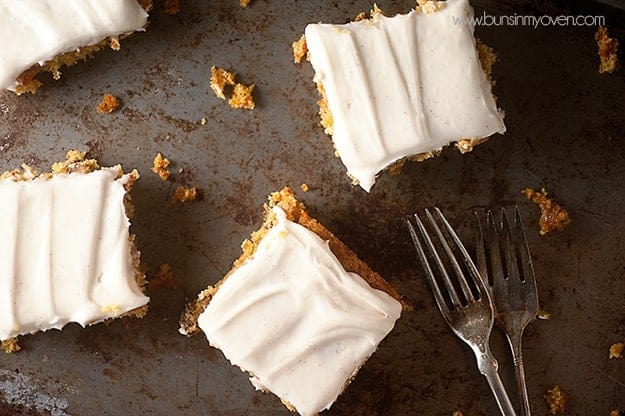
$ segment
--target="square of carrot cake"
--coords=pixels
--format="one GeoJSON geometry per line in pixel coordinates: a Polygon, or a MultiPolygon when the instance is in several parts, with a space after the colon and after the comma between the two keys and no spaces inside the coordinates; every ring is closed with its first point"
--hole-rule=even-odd
{"type": "Polygon", "coordinates": [[[243,253],[228,274],[214,286],[202,291],[197,300],[189,304],[181,319],[181,332],[188,335],[202,330],[213,347],[220,349],[230,362],[250,374],[250,380],[257,390],[269,391],[277,395],[288,408],[303,415],[314,415],[330,407],[393,327],[401,312],[402,306],[397,293],[386,280],[373,271],[325,227],[311,217],[289,188],[271,195],[263,227],[242,244],[243,253]]]}
{"type": "Polygon", "coordinates": [[[143,294],[144,276],[139,267],[139,253],[129,232],[129,220],[126,212],[131,206],[127,194],[138,175],[136,170],[124,174],[121,167],[100,168],[94,159],[84,159],[84,152],[69,151],[67,160],[54,165],[52,172],[39,175],[27,166],[0,174],[0,233],[2,237],[2,249],[0,253],[0,341],[6,341],[17,336],[52,329],[60,329],[72,321],[84,326],[125,315],[143,316],[149,299],[143,294]]]}
{"type": "Polygon", "coordinates": [[[4,0],[0,0],[0,87],[20,94],[26,92],[35,92],[42,84],[34,77],[42,71],[51,72],[56,80],[60,77],[60,68],[64,65],[71,65],[90,56],[107,45],[116,50],[120,48],[119,40],[133,32],[143,30],[147,23],[147,11],[151,6],[151,0],[4,0]]]}
{"type": "Polygon", "coordinates": [[[492,50],[476,42],[471,18],[474,12],[467,0],[449,0],[438,2],[422,2],[414,11],[388,18],[376,7],[369,18],[344,24],[309,24],[305,31],[305,42],[315,74],[314,80],[322,97],[319,102],[323,125],[327,133],[332,135],[336,151],[353,181],[367,191],[371,189],[379,172],[397,166],[406,158],[421,160],[434,156],[445,146],[455,142],[463,153],[492,134],[505,132],[503,117],[491,93],[491,83],[484,67],[488,70],[494,58],[492,50]],[[477,49],[488,53],[482,63],[477,49]]]}

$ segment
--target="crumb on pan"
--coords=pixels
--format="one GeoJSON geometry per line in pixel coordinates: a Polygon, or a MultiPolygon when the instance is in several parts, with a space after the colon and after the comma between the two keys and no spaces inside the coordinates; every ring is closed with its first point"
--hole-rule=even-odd
{"type": "Polygon", "coordinates": [[[172,197],[172,203],[176,203],[191,202],[196,200],[198,195],[198,191],[196,187],[191,187],[187,188],[182,186],[178,186],[175,191],[172,197]]]}
{"type": "Polygon", "coordinates": [[[179,13],[181,9],[181,7],[180,0],[165,0],[164,6],[165,12],[169,15],[175,15],[179,13]]]}
{"type": "Polygon", "coordinates": [[[177,284],[175,280],[169,264],[165,263],[159,266],[159,269],[154,277],[149,282],[151,288],[158,288],[175,289],[177,288],[177,284]]]}
{"type": "Polygon", "coordinates": [[[219,68],[215,66],[212,66],[211,71],[211,76],[210,87],[218,98],[224,99],[226,98],[224,92],[226,86],[234,86],[236,83],[236,73],[228,71],[222,68],[219,68]]]}
{"type": "Polygon", "coordinates": [[[543,320],[551,320],[552,318],[552,314],[544,309],[542,308],[540,308],[537,314],[537,318],[543,320]]]}
{"type": "Polygon", "coordinates": [[[540,234],[543,235],[555,230],[563,230],[571,221],[567,211],[564,208],[547,197],[547,193],[544,188],[540,192],[529,188],[527,188],[522,191],[524,195],[538,205],[541,210],[541,216],[539,222],[540,230],[540,234]]]}
{"type": "Polygon", "coordinates": [[[598,46],[598,54],[600,59],[599,68],[599,73],[612,73],[618,68],[619,64],[617,56],[617,52],[619,41],[615,38],[609,38],[606,26],[600,26],[594,36],[598,46]]]}
{"type": "Polygon", "coordinates": [[[251,2],[251,0],[239,0],[239,3],[241,7],[246,8],[251,2]]]}
{"type": "Polygon", "coordinates": [[[619,411],[615,409],[616,410],[611,410],[609,416],[619,416],[619,411]]]}
{"type": "Polygon", "coordinates": [[[201,126],[202,125],[206,125],[207,123],[207,119],[203,117],[200,121],[201,126]]]}
{"type": "Polygon", "coordinates": [[[308,50],[305,36],[303,33],[300,38],[296,41],[292,43],[292,46],[294,58],[294,63],[299,64],[304,57],[308,60],[308,50]]]}
{"type": "Polygon", "coordinates": [[[300,189],[304,192],[308,192],[310,190],[310,186],[306,183],[302,183],[300,186],[300,189]]]}
{"type": "Polygon", "coordinates": [[[463,416],[462,412],[458,411],[454,411],[452,416],[463,416]]]}
{"type": "Polygon", "coordinates": [[[119,108],[120,104],[119,99],[111,94],[105,94],[100,102],[97,107],[98,112],[106,114],[111,113],[119,108]]]}
{"type": "Polygon", "coordinates": [[[166,158],[164,158],[162,154],[158,152],[153,161],[153,166],[151,170],[159,176],[161,180],[165,181],[169,178],[171,173],[168,169],[170,165],[170,161],[166,158]]]}
{"type": "Polygon", "coordinates": [[[255,86],[254,83],[248,86],[240,83],[237,83],[234,87],[232,95],[229,101],[230,107],[236,109],[240,108],[252,110],[255,108],[255,104],[252,93],[255,86]]]}
{"type": "Polygon", "coordinates": [[[568,395],[563,391],[561,389],[559,385],[555,385],[552,389],[547,390],[547,394],[544,396],[550,409],[550,413],[553,414],[563,413],[565,408],[566,403],[568,400],[568,395]]]}
{"type": "Polygon", "coordinates": [[[622,354],[625,347],[625,343],[616,343],[612,345],[611,346],[609,352],[609,357],[610,359],[615,358],[623,358],[622,354]]]}
{"type": "Polygon", "coordinates": [[[0,344],[0,348],[6,353],[13,353],[18,351],[22,349],[18,342],[18,338],[14,337],[1,342],[0,344]]]}

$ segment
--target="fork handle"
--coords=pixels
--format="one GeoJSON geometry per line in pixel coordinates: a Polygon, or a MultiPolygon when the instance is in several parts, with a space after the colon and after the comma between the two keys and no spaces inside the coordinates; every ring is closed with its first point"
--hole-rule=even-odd
{"type": "Polygon", "coordinates": [[[531,412],[530,409],[523,362],[522,353],[522,340],[521,336],[514,336],[512,337],[508,336],[508,340],[511,348],[513,358],[516,382],[519,396],[520,414],[522,416],[530,416],[531,412]]]}
{"type": "Polygon", "coordinates": [[[493,394],[496,400],[502,415],[505,416],[516,416],[516,413],[498,373],[498,365],[497,361],[488,348],[486,351],[476,353],[478,363],[478,367],[480,371],[486,378],[493,394]]]}

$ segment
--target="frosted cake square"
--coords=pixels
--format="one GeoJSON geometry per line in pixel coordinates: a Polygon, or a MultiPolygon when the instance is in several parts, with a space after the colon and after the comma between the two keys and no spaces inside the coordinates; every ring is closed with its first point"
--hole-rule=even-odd
{"type": "Polygon", "coordinates": [[[52,329],[60,329],[72,321],[84,326],[125,315],[143,316],[149,299],[141,292],[146,280],[139,267],[139,253],[129,232],[129,221],[126,211],[130,206],[127,193],[138,178],[137,170],[124,174],[120,166],[100,168],[94,159],[84,160],[84,153],[69,151],[67,160],[54,165],[53,172],[40,175],[27,166],[0,174],[0,231],[3,241],[0,253],[0,340],[5,344],[16,336],[52,329]]]}
{"type": "Polygon", "coordinates": [[[188,335],[202,330],[213,347],[220,349],[230,362],[250,374],[250,380],[257,390],[274,392],[289,409],[304,415],[314,415],[330,407],[387,334],[391,331],[403,308],[397,293],[386,280],[372,270],[326,228],[310,216],[289,188],[271,195],[263,227],[242,244],[243,253],[226,276],[213,287],[206,288],[187,308],[181,319],[181,332],[188,335]]]}
{"type": "Polygon", "coordinates": [[[56,80],[60,77],[60,68],[64,65],[68,66],[85,59],[104,47],[109,46],[116,50],[120,48],[119,40],[133,32],[143,30],[147,23],[147,11],[151,6],[152,0],[8,0],[0,0],[0,87],[21,94],[25,92],[35,92],[42,84],[34,77],[42,71],[51,72],[56,80]]]}
{"type": "Polygon", "coordinates": [[[396,166],[407,157],[422,160],[433,156],[449,143],[458,142],[461,151],[468,151],[475,144],[495,133],[505,133],[503,114],[497,107],[491,92],[491,83],[480,62],[473,27],[470,23],[473,11],[467,0],[449,0],[442,2],[426,2],[407,14],[386,17],[376,8],[370,18],[345,24],[311,24],[306,27],[305,38],[310,60],[315,72],[314,79],[321,94],[320,112],[326,133],[331,134],[337,152],[354,183],[369,191],[380,171],[396,166]]]}

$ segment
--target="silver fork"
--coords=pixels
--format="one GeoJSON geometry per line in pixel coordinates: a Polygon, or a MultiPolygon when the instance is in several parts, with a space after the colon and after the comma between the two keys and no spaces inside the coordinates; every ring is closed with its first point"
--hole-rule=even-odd
{"type": "Polygon", "coordinates": [[[446,322],[457,336],[471,347],[476,357],[478,369],[486,378],[503,416],[517,416],[498,373],[498,364],[489,347],[489,341],[494,319],[493,306],[486,287],[479,275],[475,265],[456,233],[438,208],[434,208],[435,213],[449,237],[445,237],[430,211],[425,209],[427,218],[447,256],[448,261],[457,279],[457,286],[453,283],[447,270],[423,223],[416,213],[414,217],[422,242],[420,240],[411,222],[407,221],[408,228],[419,257],[422,263],[439,309],[446,322]],[[451,243],[459,251],[470,278],[469,283],[450,245],[451,243]],[[426,254],[424,245],[435,264],[439,275],[437,279],[426,254]],[[461,297],[456,289],[459,285],[463,297],[461,297]],[[444,284],[444,290],[439,286],[439,279],[444,284]],[[475,290],[471,290],[471,284],[475,290]]]}
{"type": "Polygon", "coordinates": [[[500,225],[496,224],[491,211],[486,213],[486,235],[484,235],[479,215],[475,212],[479,231],[476,243],[476,260],[480,274],[489,285],[489,291],[495,307],[495,322],[505,333],[511,348],[520,403],[520,415],[529,416],[530,412],[522,355],[522,338],[525,327],[536,317],[539,307],[537,289],[532,262],[518,207],[515,207],[515,218],[514,227],[511,226],[506,210],[502,208],[502,217],[500,225]],[[488,260],[490,260],[490,280],[488,270],[488,260]],[[488,249],[488,259],[486,253],[488,249]]]}

